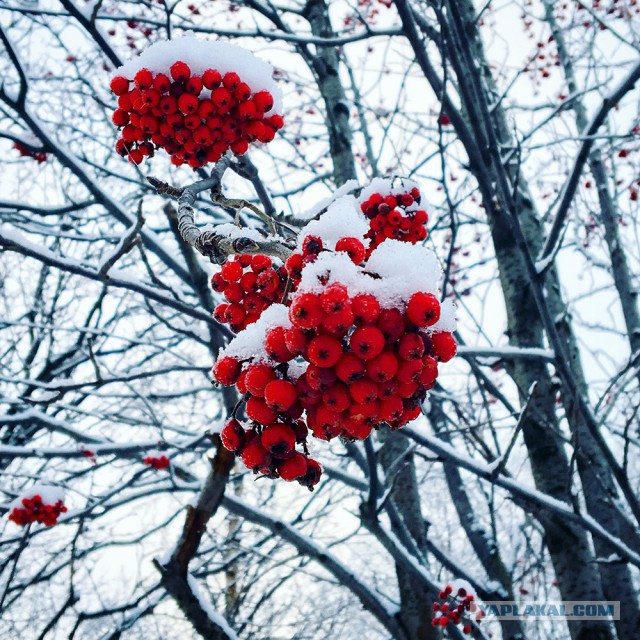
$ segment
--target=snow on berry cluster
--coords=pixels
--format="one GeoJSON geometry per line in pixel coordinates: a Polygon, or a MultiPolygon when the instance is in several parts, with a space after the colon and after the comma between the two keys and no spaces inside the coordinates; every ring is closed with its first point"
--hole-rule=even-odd
{"type": "Polygon", "coordinates": [[[211,284],[213,290],[224,295],[227,302],[218,304],[214,311],[214,317],[219,323],[228,324],[236,334],[257,320],[263,311],[275,302],[281,300],[284,293],[287,276],[284,266],[276,267],[270,257],[259,254],[252,256],[248,255],[232,256],[222,266],[220,272],[213,274],[211,284]]]}
{"type": "Polygon", "coordinates": [[[33,485],[31,489],[15,500],[10,505],[9,520],[20,526],[25,526],[31,523],[37,522],[49,527],[57,523],[59,515],[67,511],[64,501],[64,494],[62,490],[56,487],[41,485],[33,485]]]}
{"type": "MultiPolygon", "coordinates": [[[[440,270],[434,253],[420,246],[388,238],[367,255],[366,243],[370,227],[359,201],[350,194],[335,200],[319,218],[309,222],[300,234],[297,250],[283,265],[290,281],[287,299],[266,308],[222,350],[212,372],[217,383],[236,386],[245,402],[246,425],[235,419],[226,425],[221,435],[224,446],[237,453],[249,469],[267,476],[299,481],[310,486],[305,474],[313,462],[313,480],[320,480],[315,461],[308,458],[306,438],[309,432],[321,441],[340,437],[350,440],[362,440],[383,422],[398,429],[417,417],[428,390],[435,384],[439,364],[449,361],[456,353],[454,307],[450,302],[440,302],[437,296],[440,270]]],[[[242,265],[252,266],[256,257],[231,259],[214,278],[214,287],[222,288],[247,276],[242,265]]],[[[233,297],[238,297],[245,287],[233,288],[233,297]]],[[[259,265],[268,263],[261,255],[259,265]]]]}
{"type": "MultiPolygon", "coordinates": [[[[444,589],[439,593],[439,601],[434,602],[433,607],[434,615],[432,622],[434,627],[445,628],[451,624],[456,625],[461,625],[463,634],[472,634],[472,615],[471,610],[475,608],[474,604],[475,598],[468,583],[459,580],[453,585],[446,585],[444,589]],[[464,584],[464,586],[458,586],[458,584],[464,584]]],[[[478,624],[482,619],[482,613],[479,609],[475,615],[475,620],[478,624]]]]}
{"type": "Polygon", "coordinates": [[[117,153],[139,165],[145,156],[153,156],[156,149],[163,149],[169,154],[174,165],[187,164],[194,169],[218,160],[229,150],[238,156],[244,154],[252,142],[269,143],[283,124],[281,112],[281,93],[272,78],[273,68],[245,50],[226,43],[203,41],[190,35],[176,40],[158,42],[117,70],[109,85],[118,98],[118,107],[112,115],[113,123],[121,129],[116,146],[117,153]]]}
{"type": "Polygon", "coordinates": [[[387,239],[395,239],[415,244],[426,239],[428,233],[426,227],[429,218],[426,209],[421,208],[421,195],[418,185],[413,181],[406,178],[397,178],[391,179],[377,178],[361,193],[359,201],[362,212],[370,222],[370,228],[365,237],[369,240],[368,255],[376,247],[387,239]]]}

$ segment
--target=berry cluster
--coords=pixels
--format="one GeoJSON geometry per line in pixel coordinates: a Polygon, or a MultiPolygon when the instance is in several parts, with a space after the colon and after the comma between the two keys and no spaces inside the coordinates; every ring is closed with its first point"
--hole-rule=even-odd
{"type": "Polygon", "coordinates": [[[9,514],[9,519],[18,525],[23,526],[35,522],[41,523],[47,526],[52,526],[57,523],[59,514],[68,511],[60,499],[53,504],[44,504],[41,496],[37,494],[29,498],[26,497],[21,500],[22,507],[14,507],[9,514]]]}
{"type": "MultiPolygon", "coordinates": [[[[450,360],[456,354],[454,310],[451,302],[440,303],[435,293],[440,270],[434,255],[414,242],[413,246],[386,236],[376,247],[367,247],[371,220],[387,214],[374,195],[394,191],[391,182],[380,179],[359,202],[352,194],[339,197],[301,231],[297,250],[277,269],[267,256],[232,257],[212,279],[213,290],[224,294],[228,302],[219,305],[214,314],[219,321],[229,323],[238,334],[220,354],[212,372],[215,381],[223,385],[235,385],[243,401],[248,423],[242,424],[233,416],[221,433],[222,445],[239,455],[249,469],[264,476],[294,480],[311,487],[320,479],[320,466],[308,456],[307,434],[326,441],[339,437],[350,441],[363,440],[384,422],[396,430],[419,416],[421,405],[437,379],[439,364],[450,360]],[[363,214],[363,201],[377,209],[372,219],[363,214]],[[281,295],[286,280],[287,296],[281,295]]],[[[416,201],[420,197],[416,187],[402,183],[403,192],[393,196],[396,208],[402,208],[411,223],[425,225],[416,201]]]]}
{"type": "MultiPolygon", "coordinates": [[[[454,596],[453,592],[453,586],[447,585],[439,594],[439,601],[434,602],[433,606],[434,616],[432,623],[434,627],[446,628],[449,624],[462,625],[462,632],[470,635],[472,631],[471,616],[470,612],[475,595],[467,593],[467,589],[460,587],[454,596]]],[[[482,612],[478,611],[475,616],[475,621],[479,623],[482,618],[482,612]]]]}
{"type": "Polygon", "coordinates": [[[287,388],[291,383],[276,377],[274,370],[264,364],[251,364],[243,373],[244,378],[259,395],[251,395],[247,401],[246,411],[252,422],[245,427],[235,418],[230,419],[225,425],[221,433],[221,440],[226,449],[237,454],[247,468],[266,477],[273,478],[280,478],[288,482],[295,481],[311,490],[321,480],[322,468],[318,462],[309,456],[306,444],[308,430],[303,420],[291,420],[290,415],[295,412],[282,409],[288,402],[291,395],[295,396],[295,387],[287,388]],[[263,388],[259,388],[264,381],[269,378],[271,373],[275,376],[263,388]],[[296,445],[301,445],[302,451],[295,450],[296,445]],[[266,425],[255,418],[266,421],[266,425]]]}
{"type": "MultiPolygon", "coordinates": [[[[274,303],[251,330],[261,342],[241,355],[234,354],[232,341],[230,355],[223,355],[213,367],[213,376],[219,384],[236,386],[245,403],[246,414],[253,424],[247,429],[234,420],[227,424],[222,435],[223,445],[240,455],[248,468],[267,476],[294,479],[292,468],[303,474],[306,456],[294,450],[295,443],[305,444],[307,427],[317,439],[330,440],[339,436],[352,441],[364,439],[383,422],[398,429],[418,416],[427,391],[434,385],[438,372],[438,362],[448,362],[456,353],[456,345],[451,332],[428,330],[439,320],[441,305],[432,293],[417,291],[399,307],[383,306],[373,293],[350,293],[348,287],[335,280],[324,283],[319,291],[299,289],[292,294],[289,308],[274,303]],[[306,411],[306,424],[299,420],[306,411]]],[[[318,240],[311,237],[303,242],[303,253],[318,246],[318,240]]],[[[341,252],[326,252],[330,260],[341,252]]],[[[341,260],[354,266],[348,257],[342,256],[341,260]]],[[[245,334],[235,339],[246,343],[245,334]]],[[[309,480],[303,475],[302,485],[309,480]]],[[[319,273],[325,273],[320,263],[319,273]]]]}
{"type": "Polygon", "coordinates": [[[228,303],[218,304],[214,311],[214,317],[219,322],[229,324],[232,330],[237,333],[256,321],[265,309],[275,302],[281,300],[284,293],[287,275],[283,267],[276,268],[268,256],[259,254],[252,256],[248,255],[232,256],[223,264],[220,271],[212,276],[211,283],[213,290],[223,294],[228,303]]]}
{"type": "Polygon", "coordinates": [[[153,469],[160,470],[168,468],[170,465],[170,459],[165,455],[152,454],[154,455],[149,455],[144,458],[144,464],[153,468],[153,469]]]}
{"type": "Polygon", "coordinates": [[[18,142],[14,142],[13,148],[19,152],[21,156],[26,157],[30,157],[36,160],[40,164],[47,161],[47,154],[43,152],[38,152],[30,150],[30,149],[18,142]]]}
{"type": "Polygon", "coordinates": [[[168,152],[174,165],[186,164],[195,169],[211,162],[216,162],[230,149],[235,155],[243,155],[253,141],[267,143],[274,139],[276,132],[283,127],[283,117],[277,114],[266,115],[273,107],[273,96],[267,91],[254,92],[235,72],[221,73],[215,69],[207,69],[201,76],[194,74],[184,61],[176,61],[166,73],[155,73],[146,68],[139,69],[132,80],[121,76],[114,77],[110,85],[112,92],[118,96],[118,108],[113,112],[112,121],[122,131],[115,150],[135,164],[140,164],[145,156],[153,156],[155,150],[161,148],[168,152]]]}
{"type": "Polygon", "coordinates": [[[421,195],[418,187],[414,187],[408,191],[403,190],[385,195],[376,191],[361,203],[361,210],[370,221],[370,229],[366,236],[370,241],[369,254],[377,246],[388,239],[396,239],[414,244],[425,240],[428,234],[426,227],[428,216],[426,210],[418,208],[421,200],[421,195]]]}

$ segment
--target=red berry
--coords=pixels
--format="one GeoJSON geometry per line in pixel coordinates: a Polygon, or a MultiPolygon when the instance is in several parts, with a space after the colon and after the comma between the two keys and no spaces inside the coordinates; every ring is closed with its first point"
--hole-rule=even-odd
{"type": "Polygon", "coordinates": [[[348,331],[354,322],[354,316],[350,308],[345,307],[340,311],[327,314],[324,319],[322,325],[325,330],[329,333],[340,336],[344,336],[348,331]]]}
{"type": "Polygon", "coordinates": [[[336,243],[335,250],[338,251],[343,251],[347,253],[353,262],[357,265],[361,264],[364,260],[366,256],[366,251],[364,246],[360,240],[354,237],[346,237],[341,239],[336,243]]]}
{"type": "Polygon", "coordinates": [[[268,467],[271,463],[271,456],[268,451],[264,448],[259,439],[254,439],[245,446],[241,456],[244,464],[248,468],[255,471],[261,468],[268,467]]]}
{"type": "MultiPolygon", "coordinates": [[[[240,82],[232,91],[234,98],[239,102],[246,104],[249,104],[246,102],[251,95],[251,89],[247,83],[240,82]]],[[[255,115],[255,106],[252,102],[248,102],[253,110],[253,114],[255,115]]]]}
{"type": "Polygon", "coordinates": [[[411,333],[401,336],[398,347],[398,353],[399,357],[405,360],[419,359],[423,356],[425,351],[424,342],[419,334],[415,333],[411,333]]]}
{"type": "Polygon", "coordinates": [[[247,151],[249,146],[247,141],[243,139],[238,139],[233,142],[230,146],[232,152],[237,155],[243,155],[247,151]]]}
{"type": "Polygon", "coordinates": [[[170,73],[172,78],[177,81],[181,81],[186,82],[189,78],[191,74],[191,70],[187,64],[179,60],[170,67],[170,73]]]}
{"type": "Polygon", "coordinates": [[[401,419],[404,409],[403,403],[401,399],[397,397],[390,397],[380,401],[380,418],[385,421],[391,424],[395,423],[401,419]]]}
{"type": "Polygon", "coordinates": [[[271,110],[273,106],[273,98],[271,94],[267,91],[258,91],[253,97],[253,101],[257,109],[262,112],[267,112],[271,110]]]}
{"type": "Polygon", "coordinates": [[[259,397],[263,397],[264,395],[265,387],[276,378],[276,374],[270,366],[260,363],[249,365],[246,371],[245,383],[248,391],[253,395],[259,397]]]}
{"type": "Polygon", "coordinates": [[[303,486],[309,487],[310,489],[317,484],[320,480],[322,472],[322,467],[317,461],[311,458],[307,458],[307,471],[304,476],[298,479],[298,482],[303,486]]]}
{"type": "Polygon", "coordinates": [[[336,378],[335,374],[331,368],[320,368],[313,364],[309,364],[305,373],[305,377],[312,388],[317,391],[323,391],[329,388],[336,382],[336,378]]]}
{"type": "Polygon", "coordinates": [[[263,123],[257,120],[253,120],[246,127],[245,131],[247,135],[251,141],[256,140],[260,140],[264,135],[265,131],[265,127],[263,123]]]}
{"type": "Polygon", "coordinates": [[[285,263],[285,268],[289,277],[295,280],[299,280],[301,276],[303,258],[301,254],[294,253],[288,258],[285,263]]]}
{"type": "MultiPolygon", "coordinates": [[[[201,146],[207,146],[211,143],[212,137],[211,131],[206,126],[202,125],[196,128],[193,133],[193,141],[197,144],[201,146]]],[[[197,123],[199,124],[201,118],[197,117],[197,123]]],[[[196,117],[194,116],[186,116],[189,118],[196,117]]]]}
{"type": "Polygon", "coordinates": [[[283,380],[273,380],[266,385],[264,389],[264,397],[267,405],[279,413],[286,411],[293,405],[297,398],[296,388],[291,382],[283,380]]]}
{"type": "Polygon", "coordinates": [[[195,96],[198,96],[202,90],[203,86],[203,81],[197,76],[192,76],[186,81],[185,88],[186,92],[195,96]]]}
{"type": "Polygon", "coordinates": [[[191,94],[185,93],[179,97],[178,102],[178,107],[180,111],[184,114],[194,114],[198,111],[199,102],[197,97],[191,94]]]}
{"type": "Polygon", "coordinates": [[[380,354],[384,348],[385,340],[383,333],[375,327],[366,326],[356,329],[350,337],[350,345],[353,352],[365,361],[373,358],[380,354]]]}
{"type": "Polygon", "coordinates": [[[213,368],[213,375],[218,382],[224,385],[231,385],[235,383],[241,372],[241,366],[237,359],[227,356],[218,359],[213,368]]]}
{"type": "Polygon", "coordinates": [[[451,333],[447,332],[432,334],[431,338],[433,345],[433,351],[437,358],[442,362],[447,362],[455,356],[457,352],[457,346],[454,338],[451,333]]]}
{"type": "Polygon", "coordinates": [[[129,161],[133,164],[138,165],[142,162],[144,157],[142,153],[139,149],[132,149],[129,153],[128,157],[129,161]]]}
{"type": "Polygon", "coordinates": [[[349,301],[349,297],[347,289],[344,285],[337,283],[333,283],[326,288],[321,295],[320,298],[321,305],[324,311],[328,314],[341,311],[349,301]]]}
{"type": "Polygon", "coordinates": [[[160,101],[159,108],[164,114],[169,115],[177,113],[178,108],[178,104],[176,98],[172,96],[163,96],[160,101]]]}
{"type": "Polygon", "coordinates": [[[153,74],[147,68],[143,68],[136,73],[134,77],[134,82],[137,87],[141,89],[147,89],[151,87],[153,83],[153,74]]]}
{"type": "Polygon", "coordinates": [[[423,364],[421,360],[411,360],[407,361],[401,361],[399,367],[396,377],[399,382],[405,384],[417,381],[423,369],[423,364]]]}
{"type": "Polygon", "coordinates": [[[423,369],[422,370],[418,377],[418,381],[424,386],[430,388],[436,380],[438,373],[437,361],[430,356],[424,356],[422,360],[423,369]]]}
{"type": "Polygon", "coordinates": [[[111,90],[114,94],[118,96],[122,96],[129,91],[129,80],[121,76],[116,76],[111,80],[110,85],[111,90]]]}
{"type": "Polygon", "coordinates": [[[116,109],[112,116],[112,122],[117,126],[124,126],[128,124],[130,119],[128,112],[122,109],[116,109]]]}
{"type": "Polygon", "coordinates": [[[391,309],[384,309],[381,311],[376,324],[385,336],[385,340],[387,344],[392,344],[396,342],[404,332],[404,319],[402,313],[397,309],[393,308],[391,309]]]}
{"type": "Polygon", "coordinates": [[[369,437],[372,430],[371,426],[362,421],[351,419],[346,419],[343,423],[343,427],[347,435],[351,438],[358,440],[363,440],[369,437]]]}
{"type": "Polygon", "coordinates": [[[231,102],[232,97],[230,93],[225,87],[219,87],[212,91],[211,98],[212,102],[217,106],[220,113],[226,113],[231,102]]]}
{"type": "Polygon", "coordinates": [[[273,455],[280,456],[290,452],[295,446],[296,439],[293,429],[288,425],[280,423],[270,425],[262,432],[261,441],[263,447],[273,455]]]}
{"type": "Polygon", "coordinates": [[[225,425],[220,434],[221,440],[224,447],[231,452],[236,452],[240,450],[244,444],[245,438],[245,431],[239,422],[234,419],[230,419],[225,425]]]}
{"type": "Polygon", "coordinates": [[[354,319],[357,323],[372,324],[376,321],[380,312],[380,306],[377,299],[373,295],[367,294],[359,294],[353,298],[351,308],[354,315],[354,319]]]}
{"type": "Polygon", "coordinates": [[[303,329],[292,327],[285,332],[285,343],[289,351],[294,355],[298,355],[306,353],[308,344],[308,340],[303,329]]]}
{"type": "MultiPolygon", "coordinates": [[[[240,103],[237,108],[237,114],[240,119],[245,120],[250,120],[256,117],[256,107],[252,101],[246,101],[240,103]]],[[[239,88],[234,92],[234,96],[238,92],[239,88]]]]}
{"type": "Polygon", "coordinates": [[[247,400],[246,409],[247,416],[251,419],[263,425],[271,424],[276,421],[277,416],[276,412],[267,405],[263,399],[255,397],[252,397],[247,400]]]}
{"type": "Polygon", "coordinates": [[[333,336],[323,335],[315,338],[310,342],[307,351],[307,357],[309,361],[319,367],[325,368],[332,367],[338,362],[343,352],[341,342],[333,336]]]}
{"type": "Polygon", "coordinates": [[[224,75],[222,80],[224,87],[230,91],[233,91],[237,87],[241,80],[238,74],[234,72],[229,72],[224,75]]]}
{"type": "Polygon", "coordinates": [[[292,481],[306,474],[308,466],[306,457],[302,454],[296,451],[291,457],[277,462],[276,468],[281,478],[286,481],[292,481]]]}
{"type": "Polygon", "coordinates": [[[361,404],[366,404],[375,401],[378,397],[378,385],[371,380],[364,378],[366,379],[357,380],[349,386],[349,393],[356,403],[361,404]]]}
{"type": "Polygon", "coordinates": [[[210,90],[217,88],[220,84],[222,79],[220,74],[217,70],[209,69],[203,73],[202,80],[205,87],[210,90]]]}
{"type": "MultiPolygon", "coordinates": [[[[385,382],[379,384],[378,391],[378,397],[382,399],[394,396],[397,394],[404,398],[400,393],[400,385],[396,380],[392,379],[385,382]]],[[[413,390],[405,397],[410,397],[417,388],[417,383],[413,390]]]]}
{"type": "Polygon", "coordinates": [[[267,121],[270,126],[275,130],[281,129],[284,125],[284,121],[282,115],[276,114],[270,117],[269,117],[267,121]]]}
{"type": "Polygon", "coordinates": [[[213,312],[213,316],[216,321],[222,323],[226,322],[226,312],[228,305],[224,303],[217,305],[213,312]]]}
{"type": "Polygon", "coordinates": [[[414,324],[419,327],[427,327],[437,322],[440,316],[440,304],[437,298],[432,294],[424,292],[417,292],[411,298],[407,306],[407,315],[414,324]]]}
{"type": "Polygon", "coordinates": [[[171,84],[171,79],[166,75],[161,73],[156,75],[153,81],[153,87],[157,92],[161,94],[166,93],[170,90],[171,84]]]}
{"type": "Polygon", "coordinates": [[[303,254],[318,254],[322,251],[323,247],[323,243],[321,238],[316,236],[309,235],[304,239],[302,247],[303,254]]]}
{"type": "Polygon", "coordinates": [[[374,358],[368,360],[366,367],[368,376],[373,380],[379,382],[385,382],[393,378],[396,374],[398,370],[398,360],[392,352],[388,351],[385,351],[374,358]]]}
{"type": "Polygon", "coordinates": [[[326,408],[336,413],[341,413],[349,407],[351,403],[351,398],[345,384],[338,382],[323,392],[322,400],[326,408]]]}
{"type": "Polygon", "coordinates": [[[229,260],[223,264],[220,272],[222,277],[225,281],[229,283],[238,281],[243,274],[243,270],[242,266],[240,262],[236,260],[229,260]]]}
{"type": "Polygon", "coordinates": [[[275,327],[267,332],[265,339],[265,349],[270,358],[278,362],[287,362],[295,356],[287,349],[285,338],[285,329],[282,327],[275,327]]]}
{"type": "Polygon", "coordinates": [[[321,305],[319,296],[309,293],[305,293],[296,297],[289,310],[289,317],[294,325],[304,329],[310,329],[315,328],[322,322],[324,315],[321,305]]]}
{"type": "Polygon", "coordinates": [[[418,224],[423,225],[427,223],[428,221],[428,215],[426,211],[424,210],[419,210],[415,212],[414,217],[414,222],[418,224]]]}

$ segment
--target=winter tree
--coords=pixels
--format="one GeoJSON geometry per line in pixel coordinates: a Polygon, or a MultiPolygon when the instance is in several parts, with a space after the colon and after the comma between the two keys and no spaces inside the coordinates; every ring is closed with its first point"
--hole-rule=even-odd
{"type": "Polygon", "coordinates": [[[577,0],[284,2],[243,1],[0,0],[0,138],[4,187],[0,199],[0,638],[384,639],[491,638],[513,639],[636,640],[640,632],[640,477],[639,152],[640,4],[635,0],[577,0]],[[491,602],[620,602],[620,615],[588,620],[482,620],[474,603],[491,602]]]}

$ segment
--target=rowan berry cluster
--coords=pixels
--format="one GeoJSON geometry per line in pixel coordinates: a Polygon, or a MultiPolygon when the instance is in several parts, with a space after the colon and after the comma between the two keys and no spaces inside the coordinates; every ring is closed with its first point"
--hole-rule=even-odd
{"type": "Polygon", "coordinates": [[[9,519],[20,526],[25,526],[30,523],[37,522],[49,527],[57,524],[59,515],[67,510],[61,499],[52,504],[45,504],[41,495],[37,494],[30,497],[26,497],[21,500],[22,507],[14,507],[9,514],[9,519]]]}
{"type": "Polygon", "coordinates": [[[168,468],[170,466],[170,462],[169,458],[165,455],[159,454],[152,454],[154,455],[149,455],[144,458],[144,464],[153,468],[153,469],[160,470],[168,468]]]}
{"type": "Polygon", "coordinates": [[[47,161],[47,154],[43,152],[39,152],[30,150],[30,149],[18,142],[14,142],[13,148],[19,152],[21,156],[26,157],[30,157],[36,160],[40,164],[47,161]]]}
{"type": "Polygon", "coordinates": [[[267,115],[275,105],[272,93],[264,90],[255,92],[236,72],[221,73],[212,67],[200,75],[194,74],[188,64],[177,60],[165,73],[155,73],[147,68],[140,68],[131,80],[121,75],[112,78],[110,88],[118,97],[118,108],[113,112],[112,121],[121,131],[121,136],[116,143],[116,151],[134,164],[140,164],[146,155],[152,158],[156,149],[163,149],[169,154],[174,165],[187,164],[195,170],[210,162],[216,162],[229,150],[238,155],[244,154],[252,142],[269,143],[284,123],[280,114],[267,115]]]}
{"type": "MultiPolygon", "coordinates": [[[[339,437],[351,441],[364,439],[383,423],[397,429],[419,416],[421,404],[437,379],[439,363],[447,362],[456,354],[454,308],[450,302],[441,303],[435,294],[440,271],[432,251],[387,237],[370,251],[366,250],[371,218],[366,218],[363,203],[378,201],[374,196],[392,190],[392,181],[377,179],[360,200],[346,194],[333,202],[301,230],[296,251],[277,269],[267,256],[232,257],[211,280],[214,290],[224,294],[228,302],[216,307],[215,317],[239,333],[221,353],[211,373],[218,384],[235,385],[243,401],[247,422],[242,424],[235,413],[221,433],[222,445],[239,455],[247,468],[264,476],[294,480],[311,487],[320,480],[320,467],[307,453],[307,435],[326,441],[339,437]],[[287,296],[281,297],[287,276],[287,296]]],[[[418,190],[408,180],[393,197],[416,222],[418,190]]]]}
{"type": "MultiPolygon", "coordinates": [[[[474,600],[474,595],[467,593],[467,589],[460,587],[454,595],[452,585],[447,585],[439,594],[439,601],[434,602],[433,606],[434,616],[432,623],[434,627],[445,628],[451,624],[456,625],[461,625],[464,634],[471,634],[472,630],[471,611],[474,600]]],[[[482,612],[478,611],[475,615],[475,620],[478,624],[482,618],[482,612]]]]}
{"type": "Polygon", "coordinates": [[[368,255],[378,245],[388,239],[396,239],[414,244],[425,240],[428,234],[426,227],[428,216],[426,210],[419,208],[421,195],[418,187],[413,187],[407,191],[401,187],[386,194],[375,192],[368,196],[361,204],[361,210],[370,222],[370,229],[366,236],[370,242],[368,250],[368,255]]]}
{"type": "Polygon", "coordinates": [[[227,302],[217,305],[214,311],[214,317],[219,323],[229,324],[233,332],[237,333],[256,321],[266,308],[283,297],[287,276],[286,270],[282,266],[276,267],[270,257],[259,254],[252,256],[248,255],[232,256],[223,264],[220,271],[212,276],[211,285],[214,291],[223,294],[227,302]]]}

